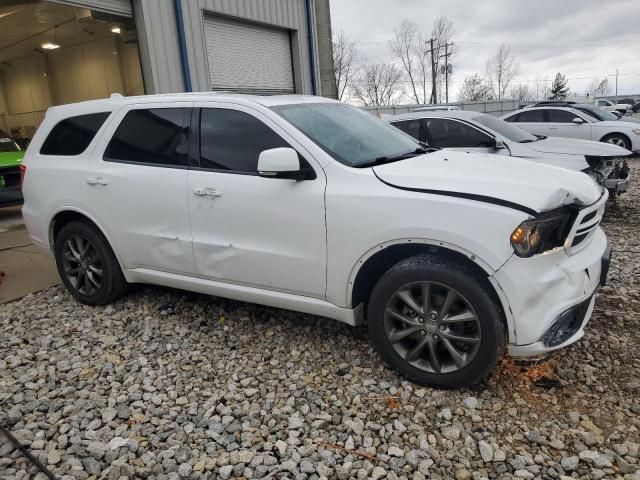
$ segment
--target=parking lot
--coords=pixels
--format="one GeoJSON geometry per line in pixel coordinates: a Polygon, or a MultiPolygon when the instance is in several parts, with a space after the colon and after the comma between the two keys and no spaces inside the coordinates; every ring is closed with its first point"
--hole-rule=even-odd
{"type": "MultiPolygon", "coordinates": [[[[442,391],[414,386],[385,367],[369,343],[366,332],[332,321],[291,312],[155,287],[140,287],[112,306],[91,308],[78,304],[59,286],[36,292],[0,307],[0,330],[5,334],[0,344],[0,421],[59,478],[408,478],[585,478],[638,479],[640,463],[640,289],[640,184],[640,164],[634,159],[632,189],[609,207],[603,224],[615,250],[608,285],[600,291],[593,318],[583,339],[538,367],[522,368],[505,359],[486,383],[472,390],[442,391]]],[[[0,479],[45,478],[0,436],[0,479]]]]}

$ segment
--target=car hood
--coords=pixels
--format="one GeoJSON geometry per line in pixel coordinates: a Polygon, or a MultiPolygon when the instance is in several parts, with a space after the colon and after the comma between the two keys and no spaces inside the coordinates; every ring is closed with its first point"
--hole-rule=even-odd
{"type": "Polygon", "coordinates": [[[638,123],[632,122],[627,121],[627,119],[622,120],[607,120],[593,123],[594,126],[612,128],[621,128],[638,129],[638,123]]]}
{"type": "Polygon", "coordinates": [[[625,116],[624,119],[621,119],[614,122],[619,123],[619,122],[628,123],[632,123],[636,125],[635,128],[639,128],[637,126],[637,124],[640,124],[640,118],[635,117],[631,117],[625,116]]]}
{"type": "Polygon", "coordinates": [[[576,154],[588,156],[623,156],[631,154],[631,152],[621,147],[606,143],[587,140],[582,140],[558,137],[549,137],[542,140],[525,144],[529,148],[535,151],[543,153],[568,154],[576,154]]]}
{"type": "Polygon", "coordinates": [[[503,205],[521,210],[531,214],[543,212],[568,204],[588,205],[597,201],[602,194],[601,189],[588,175],[558,167],[538,163],[516,158],[496,155],[460,152],[443,150],[400,161],[376,166],[372,168],[379,179],[390,186],[406,190],[468,198],[503,205]]]}

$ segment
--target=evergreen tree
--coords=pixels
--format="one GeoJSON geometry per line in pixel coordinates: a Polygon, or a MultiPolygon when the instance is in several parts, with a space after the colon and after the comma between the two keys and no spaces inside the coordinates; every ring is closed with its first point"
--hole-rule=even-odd
{"type": "Polygon", "coordinates": [[[569,92],[568,83],[566,76],[558,72],[556,75],[551,88],[551,96],[548,98],[551,100],[562,100],[566,98],[569,92]]]}

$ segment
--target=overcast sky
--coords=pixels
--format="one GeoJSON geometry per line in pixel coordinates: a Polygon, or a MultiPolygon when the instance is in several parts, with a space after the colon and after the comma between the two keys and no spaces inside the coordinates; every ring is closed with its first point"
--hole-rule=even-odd
{"type": "Polygon", "coordinates": [[[363,55],[374,61],[390,61],[394,59],[388,46],[394,30],[405,17],[417,22],[426,32],[430,32],[435,18],[445,16],[453,22],[455,31],[453,39],[458,51],[453,61],[454,73],[451,86],[454,96],[465,75],[478,72],[484,76],[486,59],[494,53],[500,43],[510,44],[519,65],[518,81],[530,81],[530,87],[535,89],[537,78],[554,78],[556,71],[565,74],[572,92],[584,93],[594,78],[608,76],[614,95],[616,67],[619,71],[618,94],[640,94],[640,0],[382,0],[330,0],[333,32],[343,31],[358,42],[363,55]]]}

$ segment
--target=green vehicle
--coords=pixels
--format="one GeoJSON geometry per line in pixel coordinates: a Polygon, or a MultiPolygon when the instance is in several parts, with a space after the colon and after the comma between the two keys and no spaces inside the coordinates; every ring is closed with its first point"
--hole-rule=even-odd
{"type": "Polygon", "coordinates": [[[18,205],[23,203],[23,199],[20,187],[20,166],[24,153],[15,141],[10,138],[4,131],[0,130],[0,208],[9,206],[18,205]]]}

